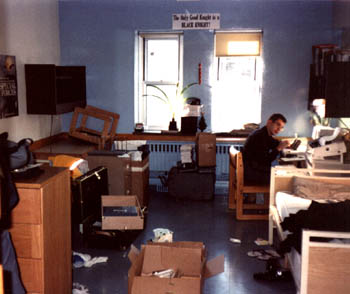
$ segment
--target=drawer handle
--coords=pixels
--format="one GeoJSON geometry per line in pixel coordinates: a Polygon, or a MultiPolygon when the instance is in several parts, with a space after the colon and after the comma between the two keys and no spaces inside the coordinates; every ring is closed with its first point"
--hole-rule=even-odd
{"type": "Polygon", "coordinates": [[[95,174],[98,180],[101,180],[101,177],[100,176],[96,171],[95,174]]]}

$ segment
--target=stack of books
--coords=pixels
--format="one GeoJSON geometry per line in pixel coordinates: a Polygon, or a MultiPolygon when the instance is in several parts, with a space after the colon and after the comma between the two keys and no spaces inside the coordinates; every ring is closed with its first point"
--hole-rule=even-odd
{"type": "Polygon", "coordinates": [[[184,164],[188,163],[192,163],[192,154],[193,146],[189,144],[185,144],[180,147],[181,159],[181,163],[184,164]]]}

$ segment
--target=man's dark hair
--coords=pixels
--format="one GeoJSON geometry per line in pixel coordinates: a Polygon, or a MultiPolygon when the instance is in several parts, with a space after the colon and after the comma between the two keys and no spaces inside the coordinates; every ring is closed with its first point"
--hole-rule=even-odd
{"type": "Polygon", "coordinates": [[[279,113],[275,113],[273,114],[269,117],[269,121],[270,119],[273,123],[274,122],[279,119],[283,121],[285,123],[287,123],[287,119],[281,114],[279,113]]]}

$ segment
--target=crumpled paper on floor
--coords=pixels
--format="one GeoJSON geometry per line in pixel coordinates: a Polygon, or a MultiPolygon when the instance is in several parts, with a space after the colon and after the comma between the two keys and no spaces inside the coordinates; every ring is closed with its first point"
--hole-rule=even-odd
{"type": "Polygon", "coordinates": [[[107,262],[108,258],[109,257],[98,257],[90,258],[92,257],[88,254],[84,254],[77,252],[73,252],[73,265],[75,268],[86,267],[90,267],[95,264],[98,263],[107,262]]]}

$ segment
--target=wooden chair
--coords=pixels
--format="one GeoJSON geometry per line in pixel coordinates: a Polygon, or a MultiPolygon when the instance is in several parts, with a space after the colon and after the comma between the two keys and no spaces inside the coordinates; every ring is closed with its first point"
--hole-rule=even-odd
{"type": "Polygon", "coordinates": [[[110,148],[116,135],[116,131],[120,115],[116,113],[114,113],[91,106],[88,105],[84,108],[76,107],[74,112],[69,131],[69,135],[73,137],[97,144],[99,150],[104,149],[108,143],[107,147],[110,148]],[[91,129],[86,127],[86,124],[89,117],[92,117],[96,119],[104,121],[102,131],[91,129]],[[80,122],[80,126],[77,128],[77,124],[79,121],[79,116],[82,115],[80,122]]]}
{"type": "Polygon", "coordinates": [[[0,294],[3,294],[4,292],[4,284],[3,271],[3,267],[0,263],[0,294]]]}
{"type": "Polygon", "coordinates": [[[231,147],[229,155],[230,156],[229,165],[229,209],[236,209],[236,219],[241,220],[268,220],[269,198],[269,192],[270,190],[269,185],[264,186],[252,185],[244,185],[244,177],[243,158],[241,152],[231,147]],[[249,204],[243,202],[244,194],[255,194],[258,193],[264,193],[264,204],[249,204]],[[262,209],[267,210],[267,214],[248,214],[244,213],[244,210],[260,210],[262,209]]]}

